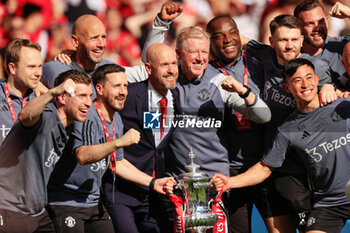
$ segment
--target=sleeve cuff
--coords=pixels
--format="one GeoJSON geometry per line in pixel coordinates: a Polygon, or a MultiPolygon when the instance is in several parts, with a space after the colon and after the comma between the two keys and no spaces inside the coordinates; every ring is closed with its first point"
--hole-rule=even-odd
{"type": "Polygon", "coordinates": [[[159,13],[158,13],[154,21],[154,26],[158,27],[159,26],[163,26],[167,27],[168,30],[172,21],[166,22],[161,20],[159,13]]]}
{"type": "Polygon", "coordinates": [[[251,107],[255,105],[256,105],[257,101],[258,103],[259,96],[255,94],[255,98],[253,103],[248,105],[248,104],[245,106],[250,107],[251,107]]]}

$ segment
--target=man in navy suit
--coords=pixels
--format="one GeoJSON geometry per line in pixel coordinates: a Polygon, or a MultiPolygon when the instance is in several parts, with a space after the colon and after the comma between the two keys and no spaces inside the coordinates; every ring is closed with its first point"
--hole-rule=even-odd
{"type": "MultiPolygon", "coordinates": [[[[141,141],[137,144],[124,148],[124,157],[136,167],[142,171],[154,177],[162,177],[165,171],[163,150],[168,140],[173,129],[170,127],[173,115],[175,115],[178,104],[178,95],[175,88],[178,76],[178,66],[175,51],[165,44],[154,44],[149,47],[146,54],[147,60],[145,67],[150,79],[141,82],[130,84],[128,88],[128,97],[126,101],[124,109],[120,112],[124,126],[124,131],[134,128],[141,133],[141,141]],[[149,129],[144,124],[147,119],[155,126],[149,129]]],[[[105,204],[113,221],[114,226],[116,231],[125,233],[150,232],[169,232],[171,225],[166,222],[166,214],[161,212],[165,210],[161,206],[161,199],[155,192],[136,184],[119,179],[115,182],[113,182],[113,176],[105,176],[103,188],[105,195],[105,204]],[[160,220],[159,217],[165,217],[165,220],[160,220]],[[116,184],[114,193],[113,183],[116,184]]]]}

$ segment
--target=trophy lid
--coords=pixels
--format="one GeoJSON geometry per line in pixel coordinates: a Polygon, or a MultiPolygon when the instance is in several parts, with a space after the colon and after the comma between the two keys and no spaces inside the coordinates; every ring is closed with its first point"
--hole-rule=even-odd
{"type": "Polygon", "coordinates": [[[197,172],[200,167],[198,164],[194,163],[194,160],[195,156],[191,147],[188,155],[190,159],[190,164],[186,165],[185,168],[188,172],[188,173],[181,174],[177,177],[180,179],[192,180],[196,180],[204,178],[209,178],[209,175],[205,173],[201,172],[197,172]]]}
{"type": "Polygon", "coordinates": [[[189,164],[185,166],[186,170],[190,173],[196,173],[200,167],[198,164],[194,163],[194,160],[195,156],[193,152],[193,150],[191,147],[188,155],[188,156],[190,159],[190,164],[189,164]]]}

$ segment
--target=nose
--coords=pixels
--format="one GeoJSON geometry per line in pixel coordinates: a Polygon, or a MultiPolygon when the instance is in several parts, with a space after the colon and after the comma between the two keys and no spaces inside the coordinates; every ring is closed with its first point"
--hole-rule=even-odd
{"type": "Polygon", "coordinates": [[[123,86],[121,86],[119,90],[119,95],[124,95],[124,97],[127,93],[127,87],[123,86]]]}
{"type": "Polygon", "coordinates": [[[87,96],[87,98],[85,98],[85,104],[84,102],[85,106],[90,107],[92,104],[92,96],[87,96]]]}
{"type": "Polygon", "coordinates": [[[98,40],[97,46],[102,47],[104,48],[106,45],[106,39],[103,37],[99,37],[98,40]]]}
{"type": "Polygon", "coordinates": [[[319,23],[317,22],[315,22],[313,29],[314,30],[318,30],[319,28],[319,23]]]}
{"type": "Polygon", "coordinates": [[[309,83],[310,82],[306,79],[302,79],[301,86],[301,87],[305,88],[308,87],[309,83]]]}
{"type": "Polygon", "coordinates": [[[292,41],[290,40],[288,40],[286,46],[288,48],[292,48],[293,46],[292,41]]]}
{"type": "Polygon", "coordinates": [[[177,69],[176,65],[175,68],[173,65],[169,65],[167,71],[168,74],[174,74],[176,69],[177,69]]]}
{"type": "Polygon", "coordinates": [[[227,34],[224,34],[224,38],[223,42],[226,43],[230,43],[228,42],[232,41],[232,37],[229,33],[225,33],[227,34]]]}
{"type": "Polygon", "coordinates": [[[42,67],[40,66],[41,67],[36,67],[34,75],[37,76],[41,76],[42,74],[42,67]]]}
{"type": "Polygon", "coordinates": [[[196,58],[197,61],[202,61],[203,59],[203,53],[200,51],[198,51],[196,58]]]}

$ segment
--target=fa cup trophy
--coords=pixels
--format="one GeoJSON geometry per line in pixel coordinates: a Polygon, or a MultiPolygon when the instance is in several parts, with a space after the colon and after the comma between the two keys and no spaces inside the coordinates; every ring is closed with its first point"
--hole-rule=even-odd
{"type": "Polygon", "coordinates": [[[211,178],[205,173],[198,172],[199,166],[193,162],[195,156],[191,148],[189,153],[190,163],[185,167],[188,173],[180,174],[178,177],[179,183],[177,186],[183,191],[184,203],[184,222],[185,230],[190,230],[197,233],[204,232],[208,229],[213,228],[216,224],[218,220],[218,216],[213,212],[210,206],[212,201],[209,196],[209,190],[212,184],[210,182],[211,178]]]}

